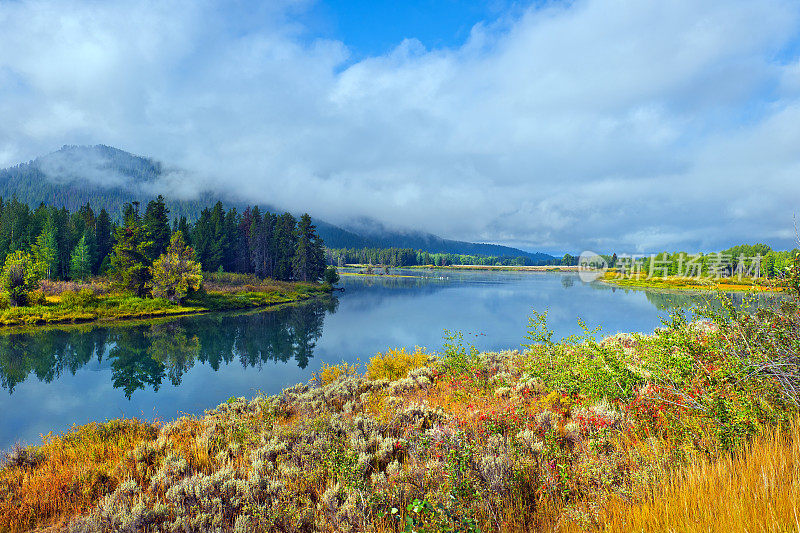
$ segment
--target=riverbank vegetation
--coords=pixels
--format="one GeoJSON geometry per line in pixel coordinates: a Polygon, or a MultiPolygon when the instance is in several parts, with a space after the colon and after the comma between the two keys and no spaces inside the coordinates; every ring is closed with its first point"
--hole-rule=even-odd
{"type": "Polygon", "coordinates": [[[613,269],[606,272],[598,279],[603,282],[626,288],[639,288],[698,291],[717,291],[732,292],[736,291],[777,292],[786,290],[786,278],[748,277],[725,277],[713,278],[709,277],[661,276],[649,277],[645,276],[635,277],[625,277],[618,271],[613,269]]]}
{"type": "Polygon", "coordinates": [[[148,204],[143,216],[136,202],[125,204],[120,224],[115,224],[104,210],[96,217],[88,204],[75,213],[42,206],[33,211],[15,200],[4,204],[0,198],[0,226],[4,231],[0,246],[3,267],[0,276],[0,326],[11,326],[68,322],[105,321],[184,314],[212,310],[238,309],[296,301],[327,290],[336,277],[334,271],[326,273],[322,243],[308,214],[297,220],[288,212],[283,215],[261,214],[258,207],[248,208],[240,216],[235,209],[224,212],[221,203],[204,210],[196,223],[190,224],[183,218],[170,225],[164,199],[160,196],[148,204]],[[327,287],[316,284],[323,277],[327,287]]]}
{"type": "Polygon", "coordinates": [[[714,508],[725,504],[724,516],[748,518],[742,524],[778,530],[793,529],[798,511],[797,392],[800,381],[800,309],[795,299],[785,299],[747,313],[726,303],[700,310],[698,322],[676,312],[652,335],[617,334],[597,341],[593,330],[555,343],[544,314],[534,314],[522,350],[482,354],[456,333],[448,334],[442,354],[398,348],[376,356],[363,369],[349,364],[327,366],[308,383],[293,386],[272,397],[233,398],[201,417],[186,417],[164,424],[125,420],[79,427],[64,436],[47,436],[41,445],[10,452],[0,473],[0,530],[20,531],[52,526],[63,531],[175,530],[280,531],[451,531],[700,530],[714,508]]]}

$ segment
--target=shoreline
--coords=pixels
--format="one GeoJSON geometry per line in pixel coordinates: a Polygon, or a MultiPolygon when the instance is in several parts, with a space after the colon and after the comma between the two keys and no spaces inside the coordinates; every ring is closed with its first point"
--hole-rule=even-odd
{"type": "Polygon", "coordinates": [[[760,285],[755,283],[717,282],[709,278],[702,278],[698,284],[689,279],[685,278],[620,279],[607,275],[599,277],[596,281],[609,285],[626,289],[655,290],[662,290],[703,293],[716,291],[723,292],[782,293],[782,287],[775,285],[760,285]]]}
{"type": "Polygon", "coordinates": [[[66,309],[60,306],[59,302],[50,302],[46,305],[40,306],[9,308],[0,312],[0,334],[36,331],[50,327],[60,327],[123,324],[152,321],[217,312],[257,309],[266,309],[299,302],[332,293],[333,288],[329,286],[304,283],[292,283],[293,290],[249,291],[238,289],[208,291],[205,295],[192,298],[182,305],[170,303],[164,300],[128,297],[122,298],[118,295],[99,297],[90,305],[81,305],[66,309]],[[124,310],[127,306],[141,306],[141,310],[124,310]],[[111,307],[103,307],[103,303],[110,303],[111,307]]]}

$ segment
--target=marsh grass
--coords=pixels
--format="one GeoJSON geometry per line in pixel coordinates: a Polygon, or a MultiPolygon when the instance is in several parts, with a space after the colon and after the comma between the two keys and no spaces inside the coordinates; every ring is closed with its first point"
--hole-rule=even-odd
{"type": "Polygon", "coordinates": [[[62,436],[45,435],[41,444],[30,451],[37,457],[33,463],[7,464],[0,472],[0,527],[4,531],[28,531],[44,525],[58,524],[90,508],[103,495],[113,491],[121,482],[129,478],[142,479],[147,473],[135,468],[127,458],[130,451],[140,444],[152,440],[158,434],[157,426],[131,418],[81,426],[62,436]]]}

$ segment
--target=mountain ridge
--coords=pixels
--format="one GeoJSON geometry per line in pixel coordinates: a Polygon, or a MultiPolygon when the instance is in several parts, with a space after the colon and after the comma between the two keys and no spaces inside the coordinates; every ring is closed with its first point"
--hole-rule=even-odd
{"type": "MultiPolygon", "coordinates": [[[[0,197],[7,199],[13,197],[32,206],[42,203],[75,210],[88,202],[96,209],[105,208],[113,218],[118,218],[124,203],[133,200],[144,203],[159,194],[164,194],[173,217],[185,216],[190,220],[197,219],[202,209],[221,201],[228,207],[245,208],[244,202],[210,191],[202,191],[192,200],[171,199],[162,178],[170,172],[179,172],[152,158],[136,155],[114,147],[100,144],[91,146],[81,145],[64,145],[58,150],[23,163],[0,170],[0,197]]],[[[336,225],[314,217],[319,233],[329,248],[406,248],[419,249],[434,253],[454,253],[476,255],[524,257],[543,263],[555,258],[549,254],[530,252],[502,245],[446,239],[433,234],[414,230],[402,231],[387,229],[382,223],[367,219],[358,219],[353,227],[336,225]]],[[[264,208],[276,212],[284,210],[267,204],[258,204],[264,208]]]]}

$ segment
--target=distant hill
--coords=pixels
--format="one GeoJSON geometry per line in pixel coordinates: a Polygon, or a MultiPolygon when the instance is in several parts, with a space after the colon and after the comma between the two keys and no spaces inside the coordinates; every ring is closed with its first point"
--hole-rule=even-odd
{"type": "MultiPolygon", "coordinates": [[[[65,146],[57,151],[0,171],[0,197],[7,199],[16,196],[19,201],[35,206],[41,203],[67,208],[72,211],[89,202],[95,210],[104,208],[114,217],[118,217],[125,202],[134,200],[145,203],[160,193],[167,198],[171,216],[185,216],[190,220],[195,220],[203,208],[219,201],[242,210],[244,203],[207,190],[191,200],[172,200],[164,178],[172,173],[180,173],[181,169],[172,169],[153,159],[136,155],[105,145],[91,146],[65,146]]],[[[543,263],[555,258],[547,254],[526,252],[515,248],[490,244],[480,244],[444,239],[432,234],[422,232],[389,230],[376,221],[361,219],[348,227],[340,227],[319,219],[315,219],[318,230],[326,245],[335,248],[379,248],[394,247],[420,249],[435,253],[455,253],[481,255],[524,257],[543,263]]],[[[274,212],[283,210],[273,206],[261,204],[263,208],[274,212]]]]}

